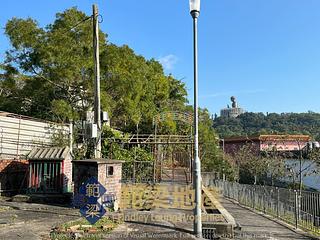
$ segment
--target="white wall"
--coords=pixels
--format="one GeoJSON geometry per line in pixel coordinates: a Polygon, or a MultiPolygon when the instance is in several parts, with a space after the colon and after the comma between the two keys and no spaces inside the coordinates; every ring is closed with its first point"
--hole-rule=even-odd
{"type": "Polygon", "coordinates": [[[69,138],[69,127],[65,125],[59,125],[55,123],[51,123],[33,119],[26,119],[26,117],[10,114],[5,117],[2,111],[0,118],[0,159],[17,159],[24,158],[30,152],[32,148],[39,146],[44,147],[48,146],[53,146],[52,140],[54,135],[60,132],[64,133],[64,137],[69,138]]]}

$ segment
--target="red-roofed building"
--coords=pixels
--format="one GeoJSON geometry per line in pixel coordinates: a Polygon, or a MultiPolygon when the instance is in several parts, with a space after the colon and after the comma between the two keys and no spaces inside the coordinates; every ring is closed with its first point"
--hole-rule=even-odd
{"type": "Polygon", "coordinates": [[[220,144],[226,154],[235,154],[243,146],[247,144],[252,145],[253,150],[258,153],[266,151],[271,151],[276,150],[279,152],[295,152],[300,151],[306,147],[311,140],[311,137],[307,135],[258,135],[260,136],[237,137],[233,137],[221,139],[220,144]]]}

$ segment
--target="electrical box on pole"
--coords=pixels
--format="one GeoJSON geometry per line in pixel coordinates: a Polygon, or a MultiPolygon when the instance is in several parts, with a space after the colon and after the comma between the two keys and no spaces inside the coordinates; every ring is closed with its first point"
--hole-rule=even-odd
{"type": "Polygon", "coordinates": [[[85,134],[85,135],[87,139],[97,138],[98,136],[98,129],[96,124],[92,123],[86,123],[85,134]]]}

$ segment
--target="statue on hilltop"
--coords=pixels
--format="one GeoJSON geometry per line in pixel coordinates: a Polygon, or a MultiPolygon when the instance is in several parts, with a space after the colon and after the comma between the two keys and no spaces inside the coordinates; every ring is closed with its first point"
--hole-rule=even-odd
{"type": "Polygon", "coordinates": [[[238,108],[238,105],[236,101],[236,97],[234,96],[231,97],[232,104],[232,108],[238,108]]]}

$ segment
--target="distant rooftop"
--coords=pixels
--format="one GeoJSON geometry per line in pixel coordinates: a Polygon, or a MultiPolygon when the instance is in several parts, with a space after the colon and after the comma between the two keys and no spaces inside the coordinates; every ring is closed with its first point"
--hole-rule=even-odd
{"type": "Polygon", "coordinates": [[[264,135],[246,136],[228,137],[224,139],[225,142],[229,142],[248,141],[268,141],[266,140],[273,141],[287,140],[306,141],[311,141],[311,137],[308,135],[297,135],[273,134],[267,135],[269,134],[262,134],[264,135]]]}

